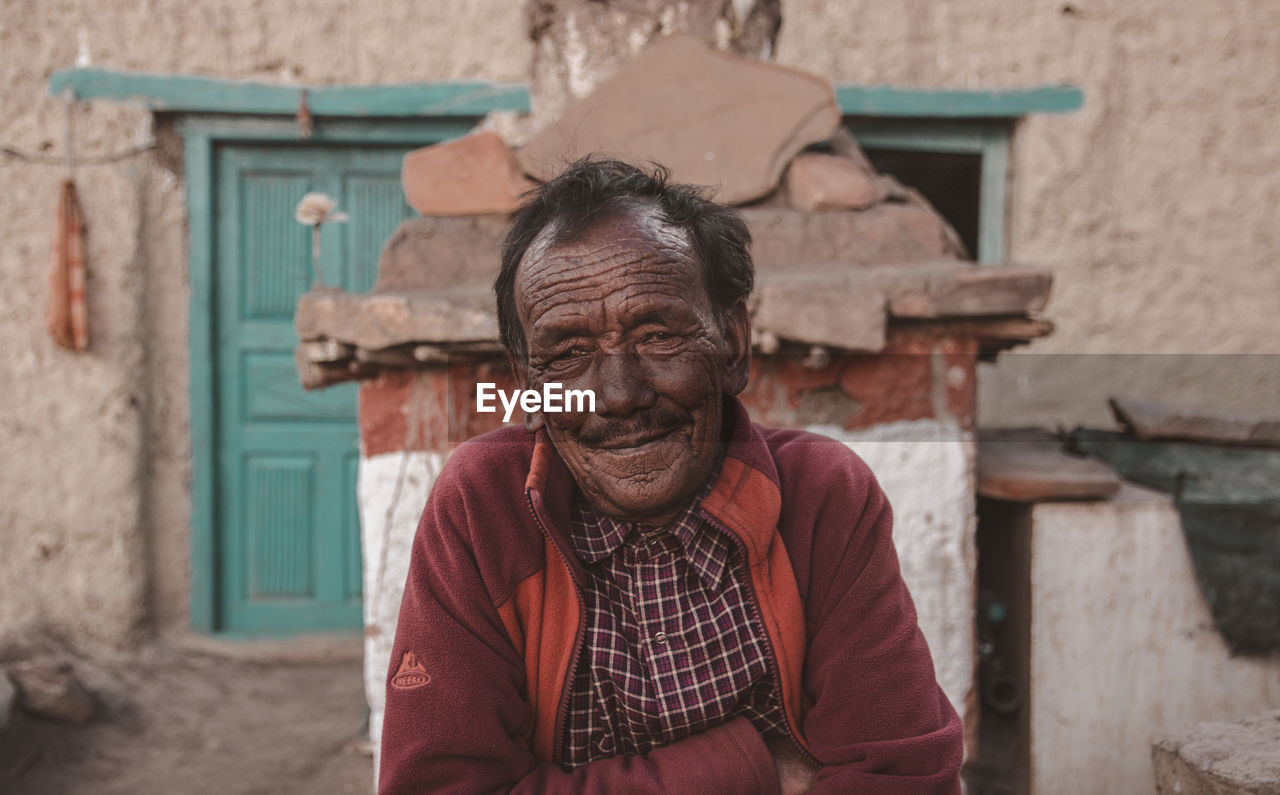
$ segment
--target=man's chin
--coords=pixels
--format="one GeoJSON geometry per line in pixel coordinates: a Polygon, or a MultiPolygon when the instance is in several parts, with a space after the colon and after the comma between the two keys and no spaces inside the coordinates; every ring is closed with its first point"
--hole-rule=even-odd
{"type": "Polygon", "coordinates": [[[693,441],[698,432],[691,426],[680,426],[659,435],[626,440],[613,440],[603,445],[578,445],[565,459],[579,484],[588,495],[596,508],[618,520],[647,524],[665,522],[683,510],[703,486],[714,458],[704,454],[703,443],[693,441]]]}

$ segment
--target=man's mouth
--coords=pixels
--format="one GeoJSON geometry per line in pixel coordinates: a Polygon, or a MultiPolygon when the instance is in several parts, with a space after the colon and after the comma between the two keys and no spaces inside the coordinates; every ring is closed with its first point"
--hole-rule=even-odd
{"type": "Polygon", "coordinates": [[[624,452],[639,451],[664,441],[671,435],[677,431],[679,427],[671,427],[663,429],[656,430],[610,439],[595,446],[599,449],[611,452],[624,452]]]}

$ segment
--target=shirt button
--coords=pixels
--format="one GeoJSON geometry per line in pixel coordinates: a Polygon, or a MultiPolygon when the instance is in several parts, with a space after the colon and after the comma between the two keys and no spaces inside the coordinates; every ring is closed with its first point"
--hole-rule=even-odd
{"type": "Polygon", "coordinates": [[[660,631],[654,635],[654,641],[659,644],[667,644],[667,637],[666,632],[660,631]]]}

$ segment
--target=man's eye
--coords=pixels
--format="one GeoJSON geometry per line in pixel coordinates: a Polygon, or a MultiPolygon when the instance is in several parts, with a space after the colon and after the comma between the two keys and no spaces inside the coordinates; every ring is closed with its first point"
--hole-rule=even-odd
{"type": "Polygon", "coordinates": [[[587,349],[582,346],[572,346],[559,354],[553,360],[554,363],[566,364],[588,355],[587,349]]]}
{"type": "Polygon", "coordinates": [[[669,341],[675,338],[670,333],[663,331],[654,331],[645,335],[645,342],[654,343],[660,343],[669,341]]]}

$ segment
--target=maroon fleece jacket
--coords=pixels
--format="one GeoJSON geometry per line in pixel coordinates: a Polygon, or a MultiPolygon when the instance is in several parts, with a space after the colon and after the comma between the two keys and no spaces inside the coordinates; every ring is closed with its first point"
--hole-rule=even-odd
{"type": "MultiPolygon", "coordinates": [[[[572,478],[544,434],[512,426],[469,441],[455,450],[433,488],[417,532],[388,677],[380,776],[380,792],[778,792],[779,784],[766,744],[742,717],[638,757],[606,758],[566,773],[558,764],[569,687],[581,649],[583,615],[578,589],[582,571],[567,542],[572,478]]],[[[961,721],[940,688],[891,542],[891,508],[866,464],[841,443],[805,432],[766,428],[752,423],[737,400],[729,407],[730,439],[719,479],[701,508],[705,517],[743,539],[756,607],[762,618],[792,740],[821,765],[813,792],[958,793],[963,750],[961,721]]]]}

